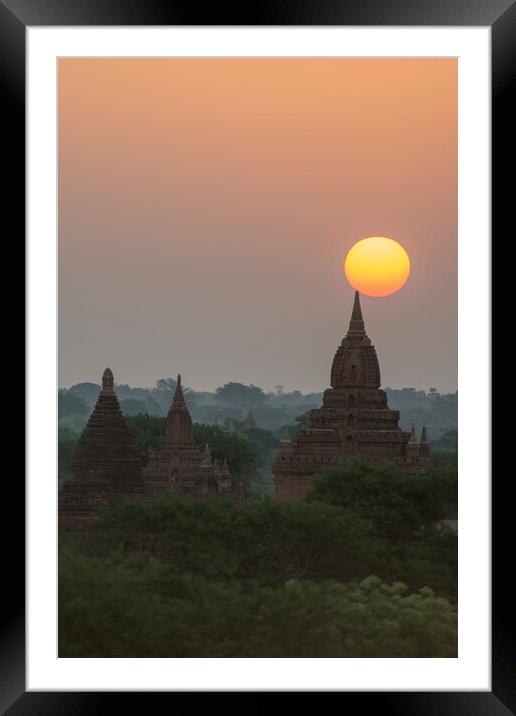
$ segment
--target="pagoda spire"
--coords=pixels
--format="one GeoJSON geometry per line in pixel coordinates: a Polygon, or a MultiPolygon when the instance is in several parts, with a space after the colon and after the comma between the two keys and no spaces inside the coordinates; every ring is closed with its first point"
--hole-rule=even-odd
{"type": "Polygon", "coordinates": [[[184,397],[181,381],[181,375],[178,373],[175,393],[167,417],[166,424],[165,441],[169,443],[193,443],[193,428],[191,418],[184,397]]]}
{"type": "Polygon", "coordinates": [[[102,391],[111,393],[114,392],[114,377],[112,372],[109,367],[104,370],[102,377],[102,391]]]}
{"type": "Polygon", "coordinates": [[[422,429],[420,441],[419,446],[419,456],[422,458],[428,458],[429,454],[429,445],[427,435],[426,427],[423,427],[422,429]]]}
{"type": "Polygon", "coordinates": [[[185,401],[181,381],[181,376],[182,375],[178,374],[175,392],[172,405],[184,405],[185,401]]]}
{"type": "Polygon", "coordinates": [[[353,308],[350,322],[349,327],[348,334],[360,334],[365,335],[365,328],[360,303],[359,292],[355,290],[355,295],[353,308]]]}

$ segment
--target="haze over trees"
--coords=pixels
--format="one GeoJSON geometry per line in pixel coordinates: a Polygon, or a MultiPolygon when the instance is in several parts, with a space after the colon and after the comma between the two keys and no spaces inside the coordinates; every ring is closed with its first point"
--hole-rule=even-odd
{"type": "MultiPolygon", "coordinates": [[[[274,391],[266,392],[260,387],[234,382],[229,382],[212,392],[202,392],[184,387],[185,398],[194,422],[210,424],[216,421],[220,424],[229,421],[243,422],[249,409],[252,409],[259,427],[273,432],[286,424],[294,425],[300,415],[321,406],[323,392],[303,394],[299,391],[286,392],[279,384],[274,391]]],[[[410,430],[413,423],[418,431],[425,424],[430,439],[437,439],[445,430],[457,430],[457,393],[441,394],[433,387],[427,392],[410,388],[396,389],[386,388],[390,408],[400,411],[400,427],[410,430]]],[[[123,412],[128,415],[144,414],[166,416],[177,382],[172,378],[160,378],[154,388],[132,388],[127,385],[117,385],[116,390],[123,412]]],[[[62,424],[80,431],[97,398],[101,386],[93,383],[80,383],[59,391],[59,416],[62,424]]]]}

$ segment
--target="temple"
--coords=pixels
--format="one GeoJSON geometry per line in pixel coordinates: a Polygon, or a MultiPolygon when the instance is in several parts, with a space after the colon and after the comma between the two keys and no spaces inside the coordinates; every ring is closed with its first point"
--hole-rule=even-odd
{"type": "Polygon", "coordinates": [[[418,444],[415,433],[403,432],[398,425],[399,412],[388,408],[386,393],[380,387],[380,369],[376,351],[365,331],[359,295],[356,291],[348,332],[337,349],[331,369],[330,387],[324,392],[323,407],[310,411],[310,426],[299,431],[293,444],[289,441],[288,430],[284,430],[279,455],[273,467],[276,500],[302,499],[310,490],[314,474],[333,465],[338,461],[357,454],[364,454],[370,462],[378,463],[389,461],[405,471],[415,474],[423,470],[429,458],[429,450],[425,427],[418,444]]]}
{"type": "Polygon", "coordinates": [[[133,498],[137,499],[145,496],[140,453],[123,417],[114,388],[113,373],[108,367],[102,375],[102,387],[95,406],[73,452],[71,462],[71,477],[60,490],[58,515],[60,530],[78,530],[90,527],[96,520],[96,509],[102,505],[119,503],[122,499],[133,498]]]}
{"type": "Polygon", "coordinates": [[[166,491],[178,492],[193,497],[203,497],[214,494],[231,495],[231,481],[227,461],[220,464],[213,460],[207,444],[204,451],[200,450],[194,441],[192,420],[184,398],[180,375],[178,375],[175,394],[166,419],[165,436],[161,449],[150,451],[148,464],[143,471],[145,485],[149,495],[157,495],[166,491]]]}
{"type": "Polygon", "coordinates": [[[242,425],[242,430],[245,431],[251,430],[257,427],[256,419],[255,418],[252,412],[251,408],[250,407],[247,415],[242,425]]]}

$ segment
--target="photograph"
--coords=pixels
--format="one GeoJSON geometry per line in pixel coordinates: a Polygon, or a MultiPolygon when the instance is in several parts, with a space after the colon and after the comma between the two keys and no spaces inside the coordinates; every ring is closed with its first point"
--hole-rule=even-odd
{"type": "Polygon", "coordinates": [[[66,57],[57,57],[57,366],[58,658],[350,658],[458,659],[458,587],[458,448],[458,126],[459,66],[457,57],[66,57]]]}

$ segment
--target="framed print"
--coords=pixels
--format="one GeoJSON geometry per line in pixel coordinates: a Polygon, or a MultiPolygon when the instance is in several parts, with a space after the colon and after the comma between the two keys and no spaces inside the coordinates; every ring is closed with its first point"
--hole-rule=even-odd
{"type": "MultiPolygon", "coordinates": [[[[516,707],[507,624],[510,611],[502,582],[508,542],[503,483],[491,492],[490,286],[491,234],[500,233],[510,200],[503,175],[509,126],[505,104],[509,86],[515,13],[509,2],[436,6],[362,3],[309,11],[295,8],[250,18],[206,15],[201,24],[188,11],[162,3],[105,3],[99,11],[74,3],[10,2],[1,4],[3,78],[13,158],[7,205],[26,207],[27,361],[26,593],[12,589],[2,640],[2,706],[9,712],[87,713],[102,710],[101,691],[140,692],[337,691],[348,699],[380,699],[395,713],[508,713],[516,707]]],[[[8,504],[19,506],[12,572],[21,591],[23,499],[18,481],[8,504]]]]}

